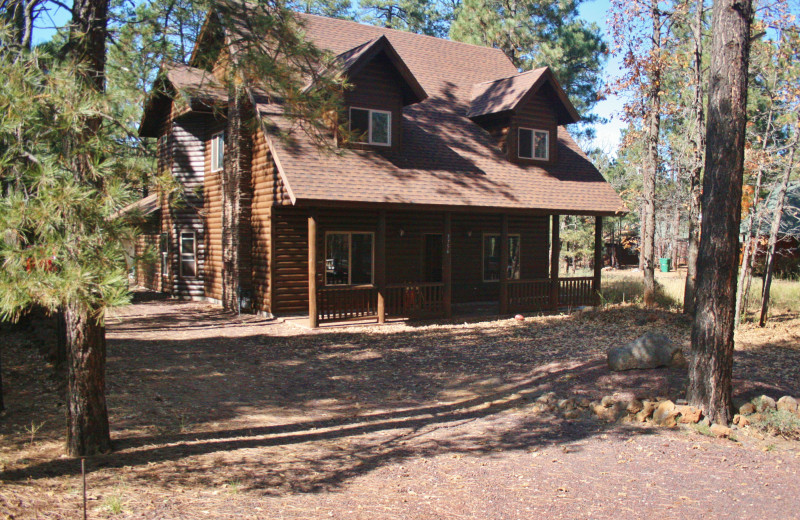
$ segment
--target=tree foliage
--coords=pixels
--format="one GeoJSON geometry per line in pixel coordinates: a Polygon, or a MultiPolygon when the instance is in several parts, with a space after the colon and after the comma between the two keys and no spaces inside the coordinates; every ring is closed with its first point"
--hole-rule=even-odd
{"type": "Polygon", "coordinates": [[[603,85],[602,68],[607,50],[597,25],[578,18],[579,0],[534,2],[530,0],[464,0],[457,13],[449,32],[451,38],[458,41],[500,48],[519,69],[526,70],[541,66],[550,66],[580,113],[586,117],[586,123],[592,123],[597,121],[589,113],[600,97],[599,93],[603,85]]]}

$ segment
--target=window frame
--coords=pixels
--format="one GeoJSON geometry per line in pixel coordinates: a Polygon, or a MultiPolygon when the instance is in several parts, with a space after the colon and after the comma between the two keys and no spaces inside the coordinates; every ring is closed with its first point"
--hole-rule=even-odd
{"type": "Polygon", "coordinates": [[[352,134],[352,110],[362,110],[368,112],[368,127],[366,135],[367,139],[366,141],[351,141],[355,144],[365,144],[377,146],[392,147],[392,111],[367,108],[365,107],[351,106],[348,112],[348,128],[352,134]],[[387,142],[385,143],[377,142],[373,141],[372,116],[372,112],[385,114],[388,116],[387,127],[387,142]]]}
{"type": "Polygon", "coordinates": [[[194,231],[181,231],[178,236],[179,240],[179,274],[181,278],[196,278],[198,273],[197,262],[197,233],[194,231]],[[194,266],[194,274],[188,275],[184,273],[184,257],[190,253],[184,253],[184,247],[183,243],[184,239],[184,235],[191,235],[193,248],[191,255],[191,259],[194,266]]]}
{"type": "MultiPolygon", "coordinates": [[[[485,268],[486,254],[486,237],[496,236],[499,240],[502,237],[502,233],[488,232],[483,232],[481,239],[482,250],[481,259],[481,278],[484,283],[492,283],[499,282],[501,278],[493,279],[485,279],[486,270],[485,268]]],[[[507,236],[510,242],[512,237],[516,237],[519,243],[518,248],[519,264],[520,268],[516,277],[508,277],[507,280],[521,280],[521,246],[522,242],[520,233],[509,233],[507,236]]],[[[511,260],[511,255],[509,254],[509,263],[511,260]]],[[[508,269],[510,265],[505,268],[508,269]]],[[[510,246],[509,248],[509,253],[510,253],[510,246]]]]}
{"type": "Polygon", "coordinates": [[[324,232],[324,259],[325,264],[323,268],[323,286],[330,287],[373,287],[375,284],[375,232],[369,231],[337,231],[333,230],[324,232]],[[348,247],[348,278],[346,284],[328,284],[327,277],[328,241],[328,235],[348,235],[347,245],[348,247]],[[361,235],[371,235],[371,256],[370,283],[352,284],[352,234],[361,235]]]}
{"type": "Polygon", "coordinates": [[[526,127],[519,127],[518,130],[517,155],[520,159],[542,161],[550,161],[550,131],[541,129],[526,127]],[[521,147],[520,145],[522,141],[521,134],[523,130],[531,131],[531,149],[532,157],[521,156],[521,147]],[[536,136],[537,132],[545,135],[545,157],[536,157],[536,136]]]}
{"type": "Polygon", "coordinates": [[[210,172],[213,173],[224,169],[224,154],[225,152],[224,131],[213,133],[210,140],[211,151],[210,156],[210,172]],[[219,140],[219,149],[217,145],[217,140],[219,140]],[[220,151],[222,152],[221,157],[220,156],[220,151]]]}

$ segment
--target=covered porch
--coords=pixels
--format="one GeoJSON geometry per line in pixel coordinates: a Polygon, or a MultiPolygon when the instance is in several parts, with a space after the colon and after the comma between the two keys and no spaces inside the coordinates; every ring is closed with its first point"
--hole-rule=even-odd
{"type": "Polygon", "coordinates": [[[311,210],[308,215],[308,323],[313,329],[324,323],[371,319],[381,324],[392,318],[450,318],[467,304],[495,305],[496,312],[486,314],[506,315],[521,312],[544,312],[598,304],[602,263],[602,216],[595,216],[593,276],[563,277],[559,275],[560,242],[558,214],[525,216],[517,214],[468,215],[446,211],[425,215],[423,227],[414,228],[413,219],[379,209],[360,232],[331,231],[328,212],[311,210]],[[367,264],[367,247],[361,243],[371,243],[370,276],[359,273],[359,261],[354,256],[361,248],[363,257],[361,269],[367,264]],[[346,256],[338,252],[338,242],[347,243],[346,256]],[[340,262],[337,257],[347,257],[340,262]]]}

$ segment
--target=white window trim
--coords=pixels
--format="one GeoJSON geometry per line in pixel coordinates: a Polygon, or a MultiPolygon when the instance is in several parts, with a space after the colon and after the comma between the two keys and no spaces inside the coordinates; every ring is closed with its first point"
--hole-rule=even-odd
{"type": "MultiPolygon", "coordinates": [[[[502,237],[502,233],[484,232],[481,239],[482,248],[481,249],[481,275],[483,283],[498,283],[501,279],[485,279],[485,268],[484,264],[486,256],[485,257],[486,236],[496,236],[500,238],[502,237]]],[[[521,279],[521,233],[508,233],[507,238],[517,237],[519,241],[519,250],[520,278],[507,278],[511,280],[521,279]]],[[[508,266],[505,267],[507,270],[508,266]]]]}
{"type": "MultiPolygon", "coordinates": [[[[368,112],[368,122],[367,141],[353,141],[358,144],[366,144],[380,146],[390,147],[392,143],[392,112],[383,110],[373,109],[363,107],[351,106],[349,110],[350,117],[349,121],[352,121],[352,110],[354,109],[363,110],[368,112]],[[386,143],[374,142],[372,139],[372,112],[387,114],[388,116],[387,141],[386,143]]],[[[350,128],[351,132],[352,128],[350,128]]]]}
{"type": "Polygon", "coordinates": [[[327,266],[323,270],[323,285],[331,287],[347,287],[374,286],[375,280],[375,233],[368,231],[326,231],[324,238],[324,261],[327,262],[328,257],[327,246],[328,242],[327,239],[329,235],[341,234],[348,235],[348,284],[334,284],[328,285],[327,280],[327,266]],[[371,256],[371,281],[367,284],[352,284],[352,271],[350,267],[352,264],[352,234],[367,235],[371,235],[372,239],[371,256]]]}
{"type": "Polygon", "coordinates": [[[195,278],[197,275],[197,247],[196,232],[192,231],[181,231],[179,234],[179,273],[182,278],[195,278]],[[193,250],[191,254],[192,259],[195,269],[193,275],[185,275],[183,271],[183,265],[184,255],[188,255],[188,253],[184,253],[183,248],[183,239],[184,235],[192,235],[193,250]]]}
{"type": "Polygon", "coordinates": [[[549,161],[549,150],[550,146],[549,139],[550,132],[547,130],[538,129],[526,127],[518,127],[518,139],[517,154],[519,158],[530,160],[549,161]],[[520,156],[521,145],[520,147],[521,139],[521,130],[527,130],[532,132],[531,137],[531,145],[532,157],[520,156]],[[535,155],[536,149],[535,144],[536,132],[545,134],[546,140],[545,157],[536,157],[535,155]]]}
{"type": "Polygon", "coordinates": [[[211,137],[210,141],[211,151],[211,155],[210,170],[213,174],[213,172],[221,171],[224,167],[224,163],[218,167],[215,168],[215,164],[219,161],[216,143],[217,138],[221,138],[223,153],[223,161],[224,159],[224,150],[225,146],[224,141],[224,131],[215,133],[211,137]]]}

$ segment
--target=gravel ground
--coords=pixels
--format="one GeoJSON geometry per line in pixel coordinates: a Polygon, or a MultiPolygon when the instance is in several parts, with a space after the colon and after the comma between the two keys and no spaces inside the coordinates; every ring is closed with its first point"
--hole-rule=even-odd
{"type": "MultiPolygon", "coordinates": [[[[554,391],[559,396],[679,397],[686,383],[682,368],[609,374],[604,361],[605,350],[653,329],[688,347],[688,323],[679,315],[621,306],[597,313],[458,324],[359,326],[311,331],[293,325],[249,316],[233,317],[205,304],[153,300],[125,308],[108,322],[108,401],[115,453],[87,461],[89,518],[171,519],[176,518],[436,518],[525,519],[543,515],[554,518],[641,518],[654,512],[668,517],[755,518],[797,518],[796,505],[800,490],[800,450],[795,443],[740,430],[736,442],[710,438],[692,431],[605,424],[589,418],[571,421],[538,412],[531,402],[543,392],[554,391]]],[[[9,518],[78,518],[81,503],[79,462],[62,457],[63,403],[59,387],[25,337],[11,334],[3,353],[7,411],[0,418],[0,513],[9,518]]],[[[800,319],[787,319],[766,330],[745,328],[738,337],[734,384],[738,396],[800,394],[800,319]]]]}

